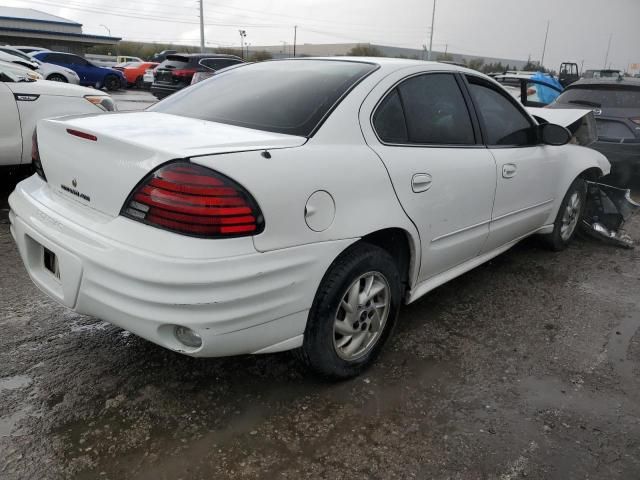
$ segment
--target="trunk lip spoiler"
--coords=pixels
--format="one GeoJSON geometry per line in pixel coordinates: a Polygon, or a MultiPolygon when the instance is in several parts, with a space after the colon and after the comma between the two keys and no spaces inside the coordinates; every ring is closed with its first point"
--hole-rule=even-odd
{"type": "Polygon", "coordinates": [[[78,130],[70,128],[67,128],[66,131],[68,134],[81,138],[92,141],[97,141],[97,136],[78,130]]]}

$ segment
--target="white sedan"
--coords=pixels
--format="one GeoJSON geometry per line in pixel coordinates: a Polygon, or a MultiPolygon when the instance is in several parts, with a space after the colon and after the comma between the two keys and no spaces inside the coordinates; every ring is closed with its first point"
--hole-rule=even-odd
{"type": "Polygon", "coordinates": [[[18,65],[0,62],[0,132],[0,167],[13,167],[31,164],[32,138],[37,121],[45,118],[70,115],[97,113],[115,110],[115,104],[109,95],[93,89],[67,84],[43,80],[33,81],[34,74],[41,78],[39,74],[18,65]]]}
{"type": "Polygon", "coordinates": [[[549,123],[540,124],[494,80],[471,70],[443,64],[396,59],[335,58],[270,61],[233,68],[165,99],[144,112],[75,117],[40,121],[34,155],[40,173],[20,183],[10,198],[12,232],[30,277],[41,290],[70,309],[105,320],[169,349],[197,357],[266,353],[297,349],[302,359],[318,373],[340,379],[358,374],[372,362],[391,333],[401,304],[415,301],[429,291],[504,252],[525,237],[541,233],[553,250],[561,250],[571,241],[585,203],[585,181],[609,173],[609,162],[598,152],[568,143],[571,135],[565,128],[549,123]]]}

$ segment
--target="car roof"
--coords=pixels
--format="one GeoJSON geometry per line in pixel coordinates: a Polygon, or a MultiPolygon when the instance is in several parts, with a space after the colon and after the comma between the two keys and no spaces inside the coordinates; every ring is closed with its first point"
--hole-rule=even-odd
{"type": "Polygon", "coordinates": [[[567,88],[578,87],[592,85],[632,85],[640,87],[640,79],[636,78],[624,77],[603,77],[599,78],[595,78],[581,79],[574,83],[567,88]]]}
{"type": "Polygon", "coordinates": [[[166,56],[171,57],[178,56],[190,58],[231,58],[237,59],[241,58],[234,55],[225,54],[205,53],[173,53],[166,56]]]}

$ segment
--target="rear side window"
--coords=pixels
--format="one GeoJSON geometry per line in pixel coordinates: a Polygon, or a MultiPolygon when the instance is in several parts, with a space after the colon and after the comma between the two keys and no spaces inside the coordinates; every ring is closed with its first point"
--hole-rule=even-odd
{"type": "Polygon", "coordinates": [[[571,87],[567,90],[557,99],[557,103],[564,104],[583,105],[587,107],[606,108],[632,108],[636,109],[640,108],[640,86],[636,87],[619,85],[591,85],[587,86],[581,86],[571,87]]]}
{"type": "Polygon", "coordinates": [[[471,145],[476,143],[470,116],[461,91],[453,74],[437,74],[426,74],[410,78],[404,81],[385,98],[374,115],[374,126],[381,140],[391,143],[407,143],[435,145],[471,145]]]}
{"type": "Polygon", "coordinates": [[[394,89],[381,103],[374,116],[374,127],[379,137],[383,142],[390,143],[408,143],[408,135],[404,113],[398,90],[394,89]]]}
{"type": "Polygon", "coordinates": [[[206,58],[198,62],[202,65],[215,70],[220,70],[229,66],[241,63],[237,60],[229,59],[224,59],[206,58]]]}
{"type": "Polygon", "coordinates": [[[323,60],[282,60],[251,64],[228,70],[170,96],[153,106],[149,110],[278,133],[302,136],[310,136],[323,119],[351,88],[359,81],[377,68],[374,64],[362,62],[323,60]]]}
{"type": "Polygon", "coordinates": [[[507,93],[503,93],[479,80],[468,76],[470,92],[476,105],[478,113],[483,123],[486,136],[485,142],[491,146],[522,146],[533,145],[537,143],[537,133],[528,117],[514,104],[515,100],[509,98],[507,93]]]}

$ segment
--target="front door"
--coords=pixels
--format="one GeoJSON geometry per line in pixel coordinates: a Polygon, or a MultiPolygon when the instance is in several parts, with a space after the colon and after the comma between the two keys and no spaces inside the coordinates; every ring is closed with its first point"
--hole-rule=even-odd
{"type": "Polygon", "coordinates": [[[469,90],[474,102],[482,125],[486,143],[496,162],[497,187],[489,237],[483,251],[488,252],[531,233],[543,226],[553,207],[555,178],[553,172],[557,170],[557,165],[561,160],[561,151],[552,147],[539,145],[537,125],[515,100],[501,89],[485,79],[472,75],[467,75],[469,90]]]}
{"type": "Polygon", "coordinates": [[[383,161],[388,171],[400,203],[419,230],[423,254],[418,281],[424,281],[477,256],[488,236],[496,182],[496,167],[492,154],[481,144],[477,123],[472,120],[461,86],[461,78],[446,72],[426,72],[415,69],[412,73],[397,73],[375,88],[361,109],[361,121],[367,142],[383,161]]]}

